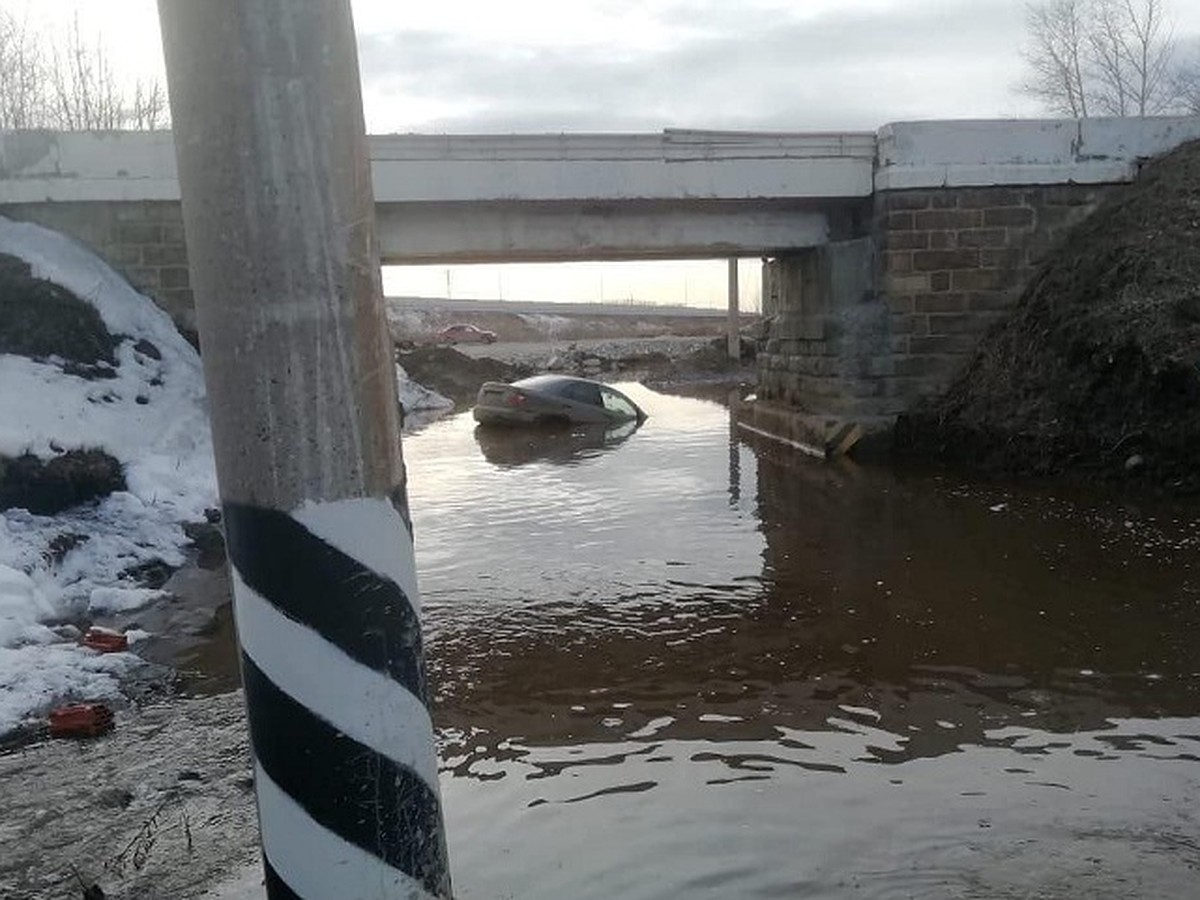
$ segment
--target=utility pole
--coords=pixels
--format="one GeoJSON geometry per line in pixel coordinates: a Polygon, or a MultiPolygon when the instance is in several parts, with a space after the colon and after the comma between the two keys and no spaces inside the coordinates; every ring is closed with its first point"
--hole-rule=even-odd
{"type": "Polygon", "coordinates": [[[159,0],[189,260],[196,301],[233,585],[267,888],[269,898],[448,898],[451,889],[425,677],[411,531],[399,437],[393,353],[384,323],[370,171],[349,0],[159,0]]]}
{"type": "Polygon", "coordinates": [[[729,358],[733,360],[740,360],[739,286],[739,270],[737,258],[730,258],[728,262],[728,312],[727,317],[728,351],[729,358]]]}

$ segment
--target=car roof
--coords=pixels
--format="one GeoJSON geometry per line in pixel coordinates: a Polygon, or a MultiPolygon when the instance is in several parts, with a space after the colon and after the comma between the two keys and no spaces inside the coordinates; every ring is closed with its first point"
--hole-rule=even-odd
{"type": "Polygon", "coordinates": [[[572,383],[578,383],[596,385],[601,385],[598,381],[574,376],[551,374],[540,374],[512,382],[513,386],[535,388],[546,388],[554,386],[560,386],[572,383]]]}

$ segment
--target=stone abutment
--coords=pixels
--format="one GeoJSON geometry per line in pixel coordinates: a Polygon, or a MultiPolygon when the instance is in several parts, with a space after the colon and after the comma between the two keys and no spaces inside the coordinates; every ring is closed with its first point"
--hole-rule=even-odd
{"type": "Polygon", "coordinates": [[[920,399],[944,389],[969,358],[980,337],[1014,305],[1042,258],[1120,185],[1054,185],[918,189],[877,192],[872,234],[859,240],[829,244],[764,263],[764,313],[773,317],[765,353],[760,362],[759,398],[823,415],[870,420],[892,417],[920,399]]]}

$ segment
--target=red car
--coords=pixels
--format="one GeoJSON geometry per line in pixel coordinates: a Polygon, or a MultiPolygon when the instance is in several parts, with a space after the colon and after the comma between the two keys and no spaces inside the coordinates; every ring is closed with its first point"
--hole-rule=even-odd
{"type": "Polygon", "coordinates": [[[437,340],[442,343],[454,344],[461,343],[483,343],[490,344],[496,342],[496,334],[492,331],[481,329],[471,324],[454,324],[438,332],[437,340]]]}

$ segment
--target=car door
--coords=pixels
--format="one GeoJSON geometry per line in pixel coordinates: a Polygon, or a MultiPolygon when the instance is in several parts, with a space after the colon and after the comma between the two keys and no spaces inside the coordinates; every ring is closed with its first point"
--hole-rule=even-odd
{"type": "Polygon", "coordinates": [[[589,382],[571,382],[564,386],[562,396],[570,402],[570,414],[573,421],[580,422],[603,422],[607,420],[608,416],[603,406],[603,401],[600,386],[589,382]]]}

